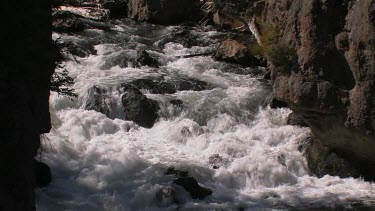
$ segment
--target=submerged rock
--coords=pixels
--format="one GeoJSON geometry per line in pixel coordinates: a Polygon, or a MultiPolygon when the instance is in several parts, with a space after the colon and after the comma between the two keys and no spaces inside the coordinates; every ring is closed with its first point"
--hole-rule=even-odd
{"type": "Polygon", "coordinates": [[[138,65],[143,66],[148,66],[158,68],[160,64],[159,63],[156,59],[151,57],[145,50],[139,50],[137,53],[136,62],[137,60],[138,65]]]}
{"type": "Polygon", "coordinates": [[[205,198],[213,193],[211,189],[200,186],[196,180],[192,177],[182,177],[175,180],[174,179],[174,183],[178,185],[183,187],[186,191],[190,193],[191,197],[194,199],[201,199],[201,200],[205,198]]]}
{"type": "Polygon", "coordinates": [[[124,111],[126,120],[130,120],[145,128],[151,128],[154,124],[158,117],[158,112],[160,108],[156,100],[149,99],[138,89],[131,86],[124,86],[124,93],[122,97],[122,103],[124,107],[124,111]]]}
{"type": "Polygon", "coordinates": [[[196,179],[190,176],[189,175],[188,171],[182,170],[178,170],[173,167],[171,167],[167,169],[166,175],[175,175],[176,177],[173,182],[175,184],[181,186],[190,194],[193,199],[203,199],[210,195],[214,192],[210,189],[199,185],[196,179]]]}
{"type": "Polygon", "coordinates": [[[180,77],[178,78],[174,78],[165,80],[164,78],[149,78],[137,79],[129,83],[127,83],[131,85],[138,89],[145,89],[149,91],[150,93],[155,94],[172,94],[177,92],[178,91],[186,91],[190,90],[195,91],[200,91],[214,88],[214,86],[206,82],[191,78],[184,78],[180,77]]]}

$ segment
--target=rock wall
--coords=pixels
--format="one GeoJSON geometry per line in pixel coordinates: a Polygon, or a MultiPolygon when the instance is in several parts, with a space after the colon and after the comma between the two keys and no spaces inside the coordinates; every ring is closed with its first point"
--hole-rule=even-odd
{"type": "MultiPolygon", "coordinates": [[[[288,102],[292,109],[303,116],[304,120],[310,126],[315,137],[319,139],[322,145],[338,155],[353,163],[360,164],[365,169],[375,167],[375,105],[375,0],[298,0],[268,0],[265,5],[262,19],[264,24],[277,30],[280,34],[279,42],[285,46],[289,46],[295,55],[289,62],[288,68],[283,68],[270,58],[272,65],[272,75],[274,93],[277,99],[288,102]]],[[[374,173],[362,171],[363,175],[368,174],[374,175],[374,173]]],[[[283,53],[281,49],[275,49],[276,52],[283,53]]]]}
{"type": "Polygon", "coordinates": [[[49,112],[49,92],[50,78],[54,68],[54,57],[51,36],[51,16],[50,2],[46,0],[26,0],[22,1],[2,0],[0,4],[0,14],[1,26],[0,41],[2,48],[2,53],[0,59],[0,122],[1,126],[0,141],[0,210],[5,211],[11,210],[22,211],[35,210],[34,195],[35,180],[33,164],[33,159],[37,153],[40,143],[40,135],[49,131],[51,126],[49,112]]]}
{"type": "Polygon", "coordinates": [[[151,23],[164,25],[181,23],[181,22],[190,20],[195,18],[198,1],[196,0],[142,0],[128,0],[128,17],[140,21],[147,21],[151,23]]]}

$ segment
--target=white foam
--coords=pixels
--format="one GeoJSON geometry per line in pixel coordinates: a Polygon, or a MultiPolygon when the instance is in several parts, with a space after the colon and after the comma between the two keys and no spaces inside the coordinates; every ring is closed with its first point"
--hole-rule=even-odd
{"type": "MultiPolygon", "coordinates": [[[[355,202],[369,203],[375,200],[375,185],[358,179],[341,179],[337,177],[327,176],[319,179],[310,174],[304,157],[298,150],[298,143],[309,135],[309,129],[286,125],[287,117],[291,111],[287,109],[273,109],[261,107],[262,102],[270,93],[269,88],[251,76],[223,73],[220,68],[224,64],[206,57],[172,60],[161,70],[155,71],[150,68],[121,68],[117,66],[104,70],[100,68],[104,61],[124,50],[118,44],[101,44],[94,47],[98,53],[85,58],[80,58],[78,63],[71,61],[65,63],[67,69],[77,79],[74,87],[79,95],[78,99],[71,101],[65,97],[52,94],[50,99],[53,128],[43,146],[42,160],[52,167],[53,183],[37,191],[37,207],[38,211],[53,210],[175,210],[235,210],[241,208],[248,210],[282,210],[290,206],[300,208],[335,208],[355,202]],[[184,110],[180,113],[172,111],[168,106],[164,105],[165,115],[150,129],[139,127],[135,123],[114,118],[117,114],[109,118],[98,112],[84,110],[88,90],[95,84],[109,89],[112,101],[119,103],[112,104],[117,113],[122,112],[120,99],[121,95],[117,88],[123,83],[131,79],[177,73],[209,82],[217,86],[214,90],[197,91],[182,91],[172,95],[146,95],[165,104],[171,99],[179,98],[183,101],[184,110]],[[191,175],[198,180],[200,184],[213,190],[213,195],[203,200],[192,200],[182,188],[174,185],[170,176],[164,175],[167,168],[172,166],[188,170],[191,175]],[[175,188],[179,204],[174,204],[172,199],[167,197],[162,200],[158,196],[161,189],[175,188]],[[209,165],[209,158],[214,155],[219,155],[222,159],[222,165],[216,171],[209,165]]],[[[192,51],[176,44],[168,44],[164,52],[183,53],[192,51]]]]}

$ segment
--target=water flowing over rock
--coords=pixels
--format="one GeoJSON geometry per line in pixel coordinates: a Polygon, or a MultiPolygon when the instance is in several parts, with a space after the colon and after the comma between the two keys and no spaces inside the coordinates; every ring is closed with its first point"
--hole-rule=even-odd
{"type": "Polygon", "coordinates": [[[198,184],[197,180],[190,176],[189,175],[188,171],[174,169],[173,167],[172,167],[167,170],[166,175],[176,175],[176,179],[172,182],[175,184],[183,187],[186,191],[190,193],[191,197],[194,199],[201,199],[201,200],[205,198],[213,193],[211,189],[203,187],[198,184]]]}
{"type": "MultiPolygon", "coordinates": [[[[364,175],[343,151],[329,148],[315,138],[311,148],[306,138],[312,134],[309,128],[287,124],[290,108],[271,109],[268,105],[272,96],[271,83],[282,73],[286,75],[294,71],[298,73],[299,62],[303,62],[295,50],[293,43],[277,42],[274,46],[269,43],[284,28],[274,29],[267,25],[267,15],[260,17],[258,8],[243,8],[236,10],[240,15],[248,14],[262,33],[264,54],[273,59],[271,81],[264,80],[257,72],[267,68],[249,67],[216,60],[205,53],[214,51],[226,33],[207,26],[164,26],[138,22],[128,19],[109,19],[106,23],[112,30],[86,29],[77,33],[54,33],[62,42],[73,42],[79,46],[90,44],[97,53],[86,56],[68,60],[63,63],[69,74],[75,77],[74,89],[79,96],[74,100],[52,93],[50,108],[53,119],[53,130],[47,134],[48,140],[42,158],[51,168],[54,178],[49,186],[37,190],[37,205],[40,210],[211,210],[286,210],[290,209],[345,210],[360,204],[371,207],[375,197],[375,184],[355,177],[364,175]],[[127,65],[135,60],[137,49],[143,49],[160,63],[158,68],[147,65],[127,65]],[[90,101],[100,109],[93,110],[83,109],[90,101]],[[170,166],[176,166],[167,176],[165,170],[170,166]],[[109,108],[109,116],[105,110],[100,107],[109,108]],[[94,85],[100,89],[95,91],[94,85]]],[[[329,121],[327,113],[298,110],[293,102],[288,101],[297,114],[301,114],[304,122],[317,119],[327,125],[319,128],[333,138],[337,135],[337,128],[344,126],[345,118],[338,122],[339,115],[329,121]]],[[[349,107],[349,92],[336,92],[339,88],[328,81],[320,86],[317,95],[329,97],[345,96],[344,105],[349,107]]],[[[350,44],[350,32],[339,30],[339,36],[329,36],[340,53],[345,52],[350,44]]],[[[268,10],[289,7],[302,1],[284,1],[280,0],[264,1],[258,5],[278,4],[268,10]]],[[[220,0],[226,8],[254,1],[240,0],[220,0]]],[[[296,17],[281,16],[272,20],[287,21],[296,17]]],[[[351,137],[353,133],[341,133],[336,140],[340,143],[341,137],[351,137]]],[[[322,105],[333,109],[337,99],[322,105]]],[[[302,8],[308,8],[311,1],[303,1],[302,8]]],[[[313,1],[317,4],[331,5],[328,1],[313,1]]],[[[319,34],[307,33],[303,36],[314,36],[319,34]]],[[[312,93],[308,88],[300,92],[312,93]]],[[[324,13],[318,11],[315,18],[324,13]]],[[[295,87],[289,82],[285,86],[295,87]]]]}

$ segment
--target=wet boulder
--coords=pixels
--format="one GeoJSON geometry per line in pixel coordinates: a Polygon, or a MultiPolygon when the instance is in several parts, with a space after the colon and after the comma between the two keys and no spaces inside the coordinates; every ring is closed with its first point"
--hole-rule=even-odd
{"type": "Polygon", "coordinates": [[[74,32],[81,31],[85,28],[84,24],[80,21],[80,18],[84,18],[82,16],[72,13],[68,11],[58,11],[54,13],[53,12],[53,17],[52,26],[54,31],[61,32],[74,32]]]}
{"type": "Polygon", "coordinates": [[[33,163],[34,167],[36,182],[37,187],[44,187],[48,185],[52,180],[51,171],[50,167],[46,164],[42,162],[38,161],[34,159],[33,163]]]}
{"type": "Polygon", "coordinates": [[[178,170],[173,167],[171,167],[167,169],[166,175],[173,175],[176,177],[173,182],[173,183],[182,187],[190,194],[193,199],[203,199],[210,195],[214,192],[210,189],[205,187],[200,186],[196,179],[190,176],[189,175],[188,171],[182,170],[178,170]]]}
{"type": "Polygon", "coordinates": [[[197,180],[192,177],[182,177],[175,180],[174,179],[174,183],[178,185],[183,187],[186,191],[190,193],[191,197],[194,199],[201,199],[201,200],[205,198],[213,193],[211,189],[203,187],[198,184],[197,180]]]}
{"type": "Polygon", "coordinates": [[[109,116],[110,111],[110,107],[108,101],[109,95],[108,97],[107,90],[105,89],[97,86],[93,86],[88,92],[88,98],[85,105],[85,109],[88,110],[93,110],[104,114],[107,116],[109,116]]]}
{"type": "Polygon", "coordinates": [[[93,19],[90,19],[79,14],[74,13],[66,10],[58,10],[53,13],[52,18],[52,25],[53,31],[67,33],[79,32],[85,29],[92,28],[104,30],[108,30],[110,29],[109,25],[106,24],[93,19]]]}
{"type": "Polygon", "coordinates": [[[253,55],[245,42],[240,40],[229,38],[225,40],[224,40],[218,48],[214,56],[217,60],[233,63],[240,64],[247,66],[257,66],[262,65],[262,61],[254,55],[253,55]]]}
{"type": "Polygon", "coordinates": [[[147,128],[151,128],[154,124],[158,117],[158,112],[160,108],[156,100],[149,99],[138,89],[128,85],[123,87],[124,89],[124,93],[122,97],[122,103],[124,107],[125,116],[126,120],[132,121],[143,127],[147,128]]]}
{"type": "Polygon", "coordinates": [[[152,57],[144,50],[140,50],[137,52],[136,61],[139,66],[146,66],[158,68],[160,64],[159,63],[156,59],[152,57]]]}
{"type": "Polygon", "coordinates": [[[146,21],[151,23],[164,25],[177,24],[186,21],[190,20],[191,17],[193,17],[197,10],[197,4],[198,0],[144,0],[128,0],[128,17],[140,21],[146,21]]]}
{"type": "Polygon", "coordinates": [[[327,174],[332,175],[338,176],[343,178],[352,177],[357,177],[362,176],[356,168],[354,163],[349,162],[333,151],[331,151],[321,143],[321,141],[317,139],[312,137],[308,137],[307,140],[303,140],[304,148],[303,152],[308,164],[308,166],[312,173],[319,177],[322,177],[327,174]]]}
{"type": "Polygon", "coordinates": [[[108,1],[105,1],[102,5],[102,7],[109,10],[109,18],[114,18],[112,19],[119,18],[125,18],[127,15],[127,0],[112,0],[108,1]]]}
{"type": "Polygon", "coordinates": [[[308,126],[305,122],[302,115],[295,112],[293,112],[289,114],[287,120],[287,124],[292,125],[304,127],[308,127],[308,126]]]}
{"type": "Polygon", "coordinates": [[[277,99],[274,97],[271,99],[270,106],[272,109],[281,108],[285,108],[289,107],[288,103],[283,101],[281,101],[277,99]]]}

